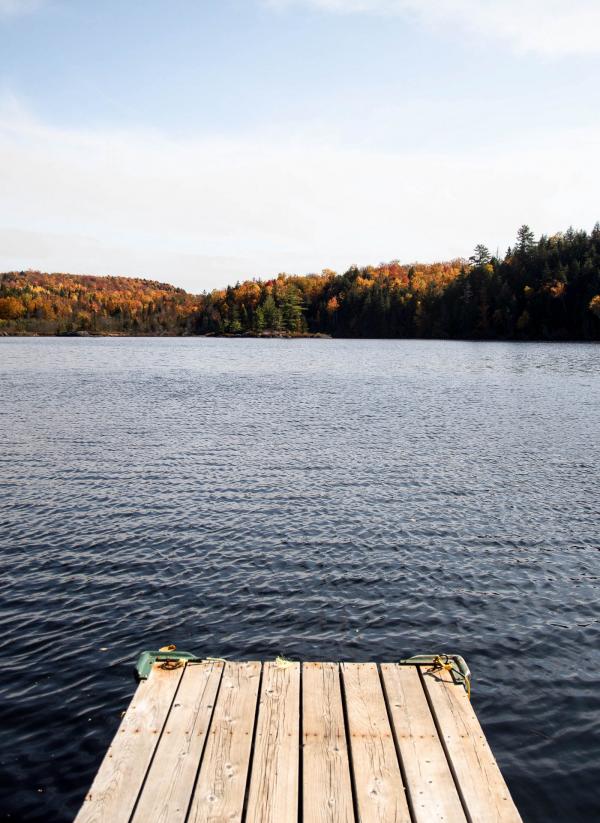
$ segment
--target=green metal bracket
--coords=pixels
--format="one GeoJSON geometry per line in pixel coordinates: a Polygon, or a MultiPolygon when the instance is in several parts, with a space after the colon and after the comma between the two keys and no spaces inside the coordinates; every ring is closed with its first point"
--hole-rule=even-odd
{"type": "Polygon", "coordinates": [[[156,662],[179,661],[198,661],[199,659],[196,655],[190,652],[176,650],[172,651],[144,651],[138,656],[135,667],[136,677],[138,681],[147,679],[152,669],[152,667],[156,662]]]}
{"type": "Polygon", "coordinates": [[[439,655],[417,655],[398,661],[402,665],[426,665],[434,666],[439,659],[445,662],[453,664],[453,672],[458,678],[464,687],[468,694],[470,694],[471,682],[471,672],[463,657],[457,654],[441,654],[439,655]]]}

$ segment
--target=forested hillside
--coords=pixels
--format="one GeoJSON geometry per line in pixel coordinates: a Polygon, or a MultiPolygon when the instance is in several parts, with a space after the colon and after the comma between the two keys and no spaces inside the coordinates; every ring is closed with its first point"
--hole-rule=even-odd
{"type": "Polygon", "coordinates": [[[527,225],[520,228],[515,246],[501,259],[492,256],[485,246],[479,245],[470,259],[429,265],[392,263],[375,267],[353,268],[341,275],[328,271],[319,276],[282,276],[265,282],[251,281],[207,295],[196,319],[195,332],[234,333],[279,329],[294,332],[321,332],[343,337],[427,337],[495,339],[600,339],[600,224],[590,233],[572,230],[536,241],[527,225]]]}
{"type": "Polygon", "coordinates": [[[281,274],[276,279],[248,281],[196,297],[172,286],[139,279],[41,274],[33,271],[0,275],[0,332],[54,334],[79,332],[145,334],[328,334],[341,337],[419,337],[497,339],[600,340],[600,224],[590,233],[572,230],[536,240],[527,225],[520,228],[515,245],[501,258],[494,256],[481,244],[468,260],[459,259],[444,263],[403,265],[398,262],[363,268],[352,267],[342,275],[326,270],[322,274],[301,276],[281,274]]]}
{"type": "Polygon", "coordinates": [[[171,285],[137,278],[88,276],[61,274],[45,274],[33,271],[4,273],[0,277],[0,331],[15,333],[61,334],[77,332],[96,334],[124,333],[131,334],[180,334],[186,330],[190,316],[200,309],[201,299],[171,285]]]}

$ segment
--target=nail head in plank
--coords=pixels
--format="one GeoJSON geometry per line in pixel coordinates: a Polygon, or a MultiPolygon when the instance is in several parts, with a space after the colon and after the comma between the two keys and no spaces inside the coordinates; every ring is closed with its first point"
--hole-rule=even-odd
{"type": "Polygon", "coordinates": [[[179,823],[185,820],[206,738],[223,669],[223,662],[187,663],[175,700],[172,706],[134,814],[134,823],[147,823],[150,819],[156,823],[179,823]]]}
{"type": "Polygon", "coordinates": [[[267,661],[264,665],[252,766],[246,818],[247,823],[295,823],[298,819],[299,744],[300,672],[300,663],[293,663],[282,667],[267,661]]]}
{"type": "Polygon", "coordinates": [[[303,823],[354,823],[354,813],[339,672],[338,663],[315,662],[302,664],[302,693],[303,759],[303,823]]]}
{"type": "Polygon", "coordinates": [[[341,667],[347,712],[352,764],[358,809],[361,823],[393,823],[410,823],[410,815],[378,671],[375,663],[343,663],[341,667]]]}
{"type": "Polygon", "coordinates": [[[153,754],[163,728],[184,669],[183,667],[170,670],[163,669],[161,663],[155,663],[148,678],[140,683],[76,819],[76,823],[90,823],[97,821],[116,823],[128,823],[153,754]]]}
{"type": "Polygon", "coordinates": [[[450,768],[434,722],[417,668],[395,664],[381,664],[381,670],[390,714],[403,768],[415,823],[430,823],[435,820],[447,823],[465,823],[466,819],[450,768]]]}
{"type": "Polygon", "coordinates": [[[250,760],[261,667],[260,662],[226,662],[209,734],[188,818],[189,823],[203,823],[207,821],[240,821],[242,817],[246,785],[250,760]]]}
{"type": "Polygon", "coordinates": [[[471,704],[462,685],[454,681],[451,672],[444,670],[433,671],[423,666],[423,678],[441,734],[442,739],[456,778],[466,809],[471,820],[489,823],[518,823],[521,819],[471,704]]]}

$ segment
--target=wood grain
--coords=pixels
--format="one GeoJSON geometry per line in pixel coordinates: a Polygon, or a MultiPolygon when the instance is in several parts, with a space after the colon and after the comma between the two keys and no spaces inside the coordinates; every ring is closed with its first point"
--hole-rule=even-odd
{"type": "Polygon", "coordinates": [[[164,670],[161,663],[155,663],[148,679],[140,683],[76,819],[76,823],[128,823],[149,765],[167,717],[184,669],[164,670]]]}
{"type": "Polygon", "coordinates": [[[521,819],[463,686],[455,683],[450,672],[443,670],[433,672],[423,668],[424,682],[440,729],[443,742],[468,814],[472,821],[491,823],[515,823],[521,819]]]}
{"type": "Polygon", "coordinates": [[[381,677],[376,663],[326,663],[286,664],[211,660],[169,670],[155,663],[148,679],[139,685],[77,817],[75,823],[243,823],[298,823],[300,810],[305,823],[363,823],[434,823],[518,823],[521,819],[462,685],[455,683],[449,671],[382,663],[381,677]]]}
{"type": "Polygon", "coordinates": [[[188,820],[192,823],[203,823],[207,821],[241,821],[249,766],[258,695],[261,666],[260,662],[228,662],[225,666],[218,697],[188,820]]]}
{"type": "Polygon", "coordinates": [[[341,667],[346,703],[352,763],[358,810],[361,823],[398,823],[410,821],[410,815],[377,667],[375,663],[343,663],[341,667]]]}
{"type": "Polygon", "coordinates": [[[303,810],[303,823],[354,823],[354,814],[349,763],[347,747],[338,663],[303,663],[302,672],[303,810]]]}
{"type": "Polygon", "coordinates": [[[276,663],[268,662],[264,665],[247,810],[246,823],[295,823],[298,819],[299,744],[300,674],[300,663],[294,663],[285,667],[279,667],[276,663]]]}
{"type": "Polygon", "coordinates": [[[414,819],[418,823],[429,823],[433,821],[444,821],[448,823],[465,823],[466,818],[427,700],[417,669],[413,666],[401,666],[397,664],[381,664],[381,670],[395,737],[402,762],[414,819]]]}
{"type": "Polygon", "coordinates": [[[223,662],[188,663],[172,706],[133,817],[134,823],[147,823],[150,819],[155,823],[180,823],[185,820],[206,739],[223,668],[223,662]]]}

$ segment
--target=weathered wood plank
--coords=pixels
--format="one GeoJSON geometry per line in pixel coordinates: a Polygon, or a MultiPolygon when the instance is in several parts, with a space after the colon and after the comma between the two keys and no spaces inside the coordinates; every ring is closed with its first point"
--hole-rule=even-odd
{"type": "Polygon", "coordinates": [[[341,667],[345,694],[354,782],[360,823],[393,823],[410,822],[410,815],[377,667],[375,663],[363,663],[353,664],[343,663],[341,667]]]}
{"type": "Polygon", "coordinates": [[[241,821],[251,752],[261,667],[259,662],[226,663],[201,767],[191,806],[188,820],[192,823],[204,823],[208,821],[227,821],[231,823],[241,821]]]}
{"type": "Polygon", "coordinates": [[[276,663],[266,662],[264,666],[249,792],[246,820],[250,823],[296,823],[298,815],[300,663],[293,663],[285,667],[279,667],[276,663]]]}
{"type": "Polygon", "coordinates": [[[167,717],[184,669],[166,670],[161,668],[162,664],[156,663],[147,681],[140,683],[76,819],[76,823],[128,823],[149,765],[167,717]]]}
{"type": "Polygon", "coordinates": [[[442,738],[470,819],[487,823],[516,823],[521,819],[467,695],[462,686],[454,683],[451,673],[444,670],[433,672],[423,667],[424,682],[441,732],[442,738]]]}
{"type": "Polygon", "coordinates": [[[304,663],[301,696],[300,665],[264,664],[262,685],[259,692],[261,663],[206,662],[167,671],[156,663],[147,681],[141,682],[76,819],[76,823],[185,823],[231,822],[264,823],[297,823],[299,808],[299,777],[302,763],[302,823],[354,823],[355,813],[360,823],[426,823],[437,820],[447,823],[517,823],[521,820],[467,696],[449,672],[404,666],[381,664],[381,679],[376,664],[304,663]]]}
{"type": "Polygon", "coordinates": [[[466,818],[425,694],[417,668],[413,666],[401,666],[397,664],[382,664],[381,669],[395,736],[403,767],[415,823],[430,823],[434,821],[444,821],[448,823],[465,823],[466,818]]]}
{"type": "Polygon", "coordinates": [[[338,663],[303,663],[302,674],[303,806],[303,823],[354,823],[354,813],[338,663]]]}
{"type": "Polygon", "coordinates": [[[223,669],[223,662],[187,663],[174,703],[168,717],[137,806],[133,820],[137,823],[147,823],[150,819],[156,823],[178,823],[185,821],[204,746],[223,669]]]}

